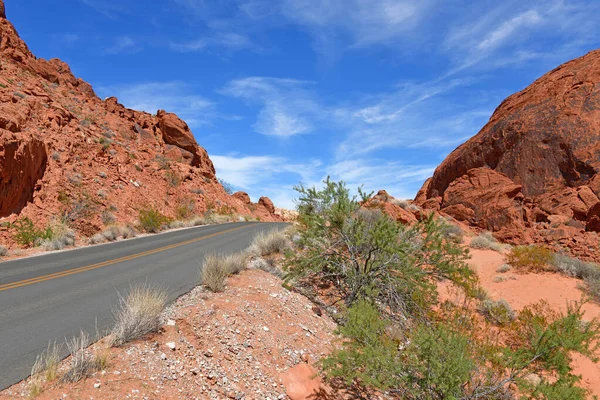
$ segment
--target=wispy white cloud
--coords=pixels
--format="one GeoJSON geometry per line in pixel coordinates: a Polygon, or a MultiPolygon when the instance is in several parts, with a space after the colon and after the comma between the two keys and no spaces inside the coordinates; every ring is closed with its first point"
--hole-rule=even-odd
{"type": "Polygon", "coordinates": [[[314,176],[318,175],[322,165],[321,161],[314,159],[301,162],[293,162],[285,157],[268,155],[252,156],[231,155],[210,155],[217,172],[217,176],[236,187],[248,192],[254,201],[265,194],[270,197],[278,207],[293,208],[295,195],[293,187],[297,182],[313,182],[314,176]]]}
{"type": "Polygon", "coordinates": [[[106,86],[98,88],[98,92],[104,96],[116,96],[122,104],[132,109],[141,110],[151,113],[156,113],[157,110],[162,109],[175,113],[193,127],[209,123],[217,114],[215,110],[213,102],[197,94],[194,88],[182,82],[150,82],[127,85],[118,85],[106,86]]]}
{"type": "Polygon", "coordinates": [[[281,12],[287,18],[312,32],[315,37],[322,37],[326,35],[347,34],[351,39],[352,45],[359,47],[375,44],[388,43],[402,37],[416,27],[425,15],[432,2],[427,0],[417,2],[401,0],[332,0],[328,1],[310,0],[282,0],[281,5],[281,12]]]}
{"type": "Polygon", "coordinates": [[[184,42],[170,43],[170,48],[175,51],[180,52],[194,52],[205,51],[211,48],[223,48],[229,51],[237,51],[245,49],[258,50],[258,48],[252,43],[248,37],[234,32],[218,32],[208,37],[203,37],[192,41],[184,42]]]}
{"type": "Polygon", "coordinates": [[[116,19],[119,14],[126,13],[126,11],[122,4],[109,1],[101,0],[81,0],[82,3],[100,13],[111,19],[116,19]]]}
{"type": "Polygon", "coordinates": [[[367,159],[353,158],[353,159],[341,161],[328,167],[328,174],[335,180],[342,180],[346,182],[350,188],[354,189],[362,185],[366,191],[376,191],[381,189],[385,189],[391,194],[397,197],[404,198],[408,198],[414,196],[412,188],[412,184],[422,182],[433,174],[436,165],[432,164],[428,165],[411,165],[398,161],[394,161],[383,159],[367,159]]]}
{"type": "Polygon", "coordinates": [[[554,58],[559,62],[574,56],[573,48],[582,48],[597,41],[600,34],[597,22],[589,15],[597,11],[592,2],[577,0],[566,2],[562,0],[536,1],[524,3],[516,1],[501,2],[493,6],[486,2],[481,2],[473,7],[474,11],[453,19],[440,51],[446,52],[456,64],[445,76],[450,76],[475,67],[479,69],[490,70],[502,67],[519,67],[534,60],[554,58]]]}
{"type": "Polygon", "coordinates": [[[313,123],[319,119],[323,112],[322,105],[318,104],[313,95],[306,88],[311,82],[287,79],[264,77],[251,77],[230,81],[220,93],[242,99],[252,104],[258,103],[261,107],[254,125],[255,131],[262,134],[283,137],[287,137],[302,134],[311,133],[314,129],[313,123]]]}
{"type": "Polygon", "coordinates": [[[107,54],[116,54],[125,52],[129,52],[138,51],[139,49],[138,42],[137,44],[136,40],[129,36],[121,36],[116,38],[114,42],[110,47],[106,48],[104,52],[107,54]]]}

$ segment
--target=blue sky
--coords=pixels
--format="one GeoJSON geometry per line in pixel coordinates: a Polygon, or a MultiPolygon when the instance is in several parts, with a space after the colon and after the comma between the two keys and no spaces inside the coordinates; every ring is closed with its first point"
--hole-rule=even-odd
{"type": "Polygon", "coordinates": [[[126,106],[154,113],[159,108],[175,112],[189,123],[200,145],[207,149],[217,169],[218,176],[250,194],[254,201],[266,194],[279,206],[293,207],[295,183],[316,184],[328,175],[371,190],[385,189],[396,197],[411,198],[449,152],[479,131],[502,100],[561,63],[600,47],[599,0],[569,1],[347,0],[55,0],[5,0],[8,16],[36,56],[47,58],[57,57],[69,63],[75,75],[91,83],[100,97],[116,96],[126,106]]]}

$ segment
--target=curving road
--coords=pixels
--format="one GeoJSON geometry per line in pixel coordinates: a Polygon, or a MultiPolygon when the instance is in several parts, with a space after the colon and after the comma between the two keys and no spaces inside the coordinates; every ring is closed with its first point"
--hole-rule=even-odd
{"type": "Polygon", "coordinates": [[[284,223],[248,223],[244,222],[200,227],[181,230],[124,241],[60,252],[0,263],[0,390],[5,388],[27,377],[36,358],[47,346],[50,341],[62,342],[83,330],[91,334],[109,329],[113,325],[112,310],[117,304],[120,294],[126,293],[131,284],[139,282],[157,283],[168,290],[170,301],[193,288],[198,278],[198,271],[205,255],[212,252],[227,253],[243,250],[249,245],[254,235],[261,231],[285,228],[284,223]]]}

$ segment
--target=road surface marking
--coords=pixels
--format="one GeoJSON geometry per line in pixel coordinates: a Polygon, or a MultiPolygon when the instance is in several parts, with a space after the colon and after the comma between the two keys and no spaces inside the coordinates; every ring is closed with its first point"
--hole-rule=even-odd
{"type": "Polygon", "coordinates": [[[6,290],[20,287],[67,276],[123,262],[131,260],[149,255],[168,250],[200,241],[234,231],[238,230],[247,226],[248,225],[238,227],[189,240],[135,254],[99,263],[50,274],[15,282],[0,285],[0,292],[6,290]]]}

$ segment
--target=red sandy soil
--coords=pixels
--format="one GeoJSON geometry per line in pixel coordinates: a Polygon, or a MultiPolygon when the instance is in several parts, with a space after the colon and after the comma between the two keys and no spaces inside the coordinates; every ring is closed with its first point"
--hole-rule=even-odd
{"type": "MultiPolygon", "coordinates": [[[[478,275],[482,286],[494,300],[504,299],[516,310],[520,310],[529,305],[545,300],[553,310],[559,310],[564,311],[568,302],[581,300],[583,293],[578,287],[583,281],[574,278],[566,277],[556,273],[533,273],[527,274],[515,273],[511,270],[503,274],[495,271],[505,263],[504,256],[496,251],[471,249],[472,258],[469,263],[478,275]],[[494,277],[503,276],[506,280],[499,282],[494,282],[494,277]]],[[[576,355],[574,361],[575,373],[582,376],[584,384],[591,389],[594,395],[600,396],[600,365],[594,363],[587,358],[576,355]]],[[[600,317],[600,305],[591,303],[587,303],[582,307],[585,312],[584,319],[589,320],[600,317]]]]}

